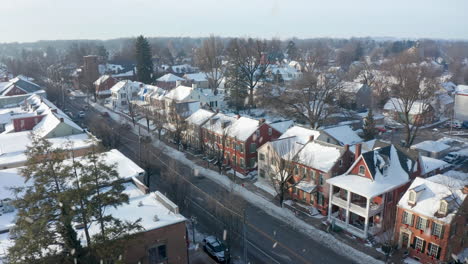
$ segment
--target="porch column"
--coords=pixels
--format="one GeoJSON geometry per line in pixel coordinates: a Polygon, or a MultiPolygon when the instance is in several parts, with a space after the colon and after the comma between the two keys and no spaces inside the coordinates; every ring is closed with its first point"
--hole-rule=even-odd
{"type": "Polygon", "coordinates": [[[366,203],[366,213],[365,220],[364,233],[366,237],[367,237],[369,221],[369,217],[370,203],[371,198],[367,198],[366,203]]]}
{"type": "Polygon", "coordinates": [[[332,200],[333,190],[333,186],[334,185],[330,184],[329,195],[328,212],[328,221],[331,221],[332,209],[332,200]]]}
{"type": "Polygon", "coordinates": [[[349,224],[350,210],[349,212],[350,207],[351,197],[351,191],[347,190],[347,198],[346,215],[346,226],[350,225],[349,224]]]}

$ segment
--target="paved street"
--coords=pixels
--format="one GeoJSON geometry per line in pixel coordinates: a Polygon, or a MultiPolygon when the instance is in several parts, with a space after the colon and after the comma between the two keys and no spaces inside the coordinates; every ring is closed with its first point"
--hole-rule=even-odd
{"type": "MultiPolygon", "coordinates": [[[[151,165],[156,173],[151,174],[149,184],[151,191],[158,190],[166,194],[180,206],[182,214],[189,218],[193,216],[197,218],[197,230],[202,233],[215,235],[222,238],[224,230],[232,230],[233,235],[231,241],[233,259],[243,259],[243,247],[244,241],[242,235],[243,227],[242,220],[237,216],[232,214],[221,206],[212,205],[214,199],[224,205],[231,205],[238,215],[242,215],[245,209],[246,221],[246,251],[248,262],[252,263],[353,263],[350,259],[337,254],[329,248],[324,246],[266,213],[254,205],[250,204],[241,197],[228,195],[229,192],[219,185],[201,174],[194,176],[190,167],[176,160],[162,152],[154,149],[155,156],[151,165]],[[177,198],[177,189],[162,178],[159,172],[168,170],[185,178],[191,184],[186,184],[185,197],[180,202],[177,198]],[[211,197],[206,197],[207,193],[211,197]]],[[[127,130],[123,136],[123,143],[118,149],[138,163],[138,136],[127,130]]],[[[81,111],[83,100],[78,99],[68,108],[74,113],[81,111]]],[[[91,116],[99,116],[99,112],[90,108],[87,113],[87,117],[82,120],[86,125],[91,116]]],[[[116,126],[118,124],[109,118],[105,118],[110,125],[116,126]]]]}

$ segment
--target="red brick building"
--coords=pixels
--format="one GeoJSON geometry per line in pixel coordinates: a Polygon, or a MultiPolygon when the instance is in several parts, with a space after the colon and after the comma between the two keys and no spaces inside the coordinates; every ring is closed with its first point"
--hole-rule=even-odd
{"type": "Polygon", "coordinates": [[[418,177],[414,181],[398,203],[397,213],[395,221],[394,241],[398,243],[398,248],[408,250],[409,256],[423,263],[439,263],[453,260],[452,255],[457,255],[465,248],[468,237],[467,217],[468,207],[468,203],[466,197],[468,190],[468,179],[464,175],[458,178],[439,174],[426,179],[418,177]]]}
{"type": "Polygon", "coordinates": [[[103,75],[97,79],[94,83],[96,95],[100,98],[108,97],[112,95],[111,94],[110,88],[111,88],[118,82],[116,79],[109,75],[103,75]]]}
{"type": "Polygon", "coordinates": [[[375,235],[383,232],[394,226],[394,222],[396,209],[396,204],[399,198],[406,190],[411,180],[419,174],[417,163],[417,159],[412,158],[394,146],[391,145],[360,154],[360,148],[357,146],[355,151],[357,159],[345,174],[327,180],[329,186],[329,194],[328,221],[334,225],[338,226],[358,237],[365,239],[370,235],[375,235]]]}
{"type": "Polygon", "coordinates": [[[257,149],[265,143],[278,137],[282,134],[266,123],[264,119],[258,120],[245,117],[233,117],[218,113],[202,126],[203,140],[207,154],[215,156],[223,155],[222,162],[238,172],[244,175],[257,168],[257,149]]]}
{"type": "Polygon", "coordinates": [[[27,77],[20,75],[15,78],[11,80],[7,84],[0,88],[0,96],[11,96],[27,94],[34,93],[39,91],[43,89],[38,85],[30,81],[27,77]]]}

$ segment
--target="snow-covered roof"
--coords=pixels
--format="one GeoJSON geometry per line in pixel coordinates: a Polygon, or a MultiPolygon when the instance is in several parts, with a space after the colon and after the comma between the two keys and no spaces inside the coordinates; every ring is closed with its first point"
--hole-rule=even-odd
{"type": "Polygon", "coordinates": [[[306,128],[298,126],[293,126],[280,136],[280,139],[285,138],[291,137],[295,137],[296,142],[303,144],[307,143],[310,139],[311,135],[312,136],[316,139],[319,137],[320,133],[319,131],[306,128]]]}
{"type": "Polygon", "coordinates": [[[363,157],[373,179],[362,176],[350,174],[350,172],[354,165],[344,174],[327,180],[327,183],[334,185],[365,197],[370,198],[380,195],[405,184],[410,181],[409,173],[412,169],[415,163],[392,145],[362,154],[360,158],[353,163],[356,164],[363,157]]]}
{"type": "Polygon", "coordinates": [[[269,123],[270,126],[276,130],[281,133],[284,133],[290,128],[294,125],[294,121],[292,120],[285,120],[287,121],[283,121],[277,122],[269,123]]]}
{"type": "Polygon", "coordinates": [[[134,71],[132,70],[129,71],[117,74],[112,74],[112,77],[118,78],[127,77],[132,77],[134,75],[134,71]]]}
{"type": "Polygon", "coordinates": [[[168,92],[165,96],[165,98],[172,100],[178,101],[179,102],[184,101],[190,99],[191,94],[193,90],[192,91],[192,87],[190,87],[186,86],[180,85],[179,86],[175,88],[168,92]]]}
{"type": "Polygon", "coordinates": [[[99,77],[94,83],[94,85],[100,85],[105,82],[105,81],[111,77],[110,75],[103,75],[99,77]]]}
{"type": "MultiPolygon", "coordinates": [[[[405,105],[401,99],[395,98],[390,98],[386,103],[384,106],[384,110],[390,111],[403,112],[404,112],[404,107],[405,105]]],[[[412,105],[409,114],[416,115],[416,114],[420,114],[424,112],[428,106],[428,105],[423,103],[419,101],[415,101],[412,105]]]]}
{"type": "Polygon", "coordinates": [[[230,127],[228,131],[228,135],[233,138],[237,138],[237,140],[245,141],[246,140],[259,128],[260,124],[261,123],[257,120],[245,117],[241,117],[235,121],[230,127]]]}
{"type": "MultiPolygon", "coordinates": [[[[11,164],[23,164],[27,160],[25,153],[27,147],[31,145],[30,131],[23,131],[14,133],[0,134],[0,168],[6,167],[11,164]]],[[[79,134],[71,135],[66,137],[62,137],[48,138],[47,140],[51,142],[54,148],[65,148],[69,144],[71,144],[70,148],[75,149],[75,150],[89,147],[93,144],[89,135],[85,133],[79,134]]]]}
{"type": "Polygon", "coordinates": [[[237,120],[235,117],[226,115],[226,114],[221,113],[217,113],[217,114],[211,117],[209,121],[205,123],[202,127],[212,132],[221,135],[225,135],[223,134],[229,133],[230,126],[237,120]]]}
{"type": "Polygon", "coordinates": [[[170,82],[182,81],[186,80],[182,78],[175,75],[171,73],[168,73],[164,75],[156,80],[156,81],[165,82],[170,82]]]}
{"type": "Polygon", "coordinates": [[[446,150],[450,148],[450,146],[441,142],[437,141],[427,140],[428,141],[424,141],[417,144],[415,144],[410,147],[411,149],[420,150],[431,152],[441,152],[446,150]]]}
{"type": "Polygon", "coordinates": [[[458,210],[456,207],[449,208],[449,213],[443,217],[437,217],[436,214],[440,206],[440,201],[445,198],[452,197],[458,200],[457,203],[460,205],[467,195],[463,193],[461,189],[468,184],[468,174],[464,173],[450,173],[450,172],[445,175],[437,175],[427,178],[423,178],[417,177],[413,182],[406,193],[403,195],[398,204],[399,207],[409,210],[424,216],[439,220],[446,223],[450,223],[458,210]],[[408,205],[409,194],[409,190],[417,187],[423,189],[419,194],[415,205],[408,205]]]}
{"type": "Polygon", "coordinates": [[[208,79],[206,73],[202,72],[197,72],[199,73],[195,73],[185,74],[184,77],[187,80],[198,82],[200,82],[207,81],[208,79]]]}
{"type": "Polygon", "coordinates": [[[420,162],[421,160],[422,173],[423,175],[431,172],[437,169],[442,169],[450,165],[446,162],[442,160],[432,158],[424,156],[421,156],[420,162]]]}
{"type": "Polygon", "coordinates": [[[329,128],[323,129],[322,131],[326,133],[330,136],[337,140],[340,144],[341,145],[347,145],[345,144],[351,145],[362,142],[362,138],[360,138],[356,132],[352,130],[350,126],[346,125],[342,126],[340,126],[329,128]]]}
{"type": "Polygon", "coordinates": [[[452,97],[445,93],[438,95],[439,102],[443,105],[448,105],[454,103],[454,99],[452,97]]]}
{"type": "Polygon", "coordinates": [[[336,163],[342,155],[342,151],[340,147],[335,146],[331,144],[324,143],[317,141],[310,141],[299,151],[298,155],[298,163],[303,164],[307,166],[324,172],[329,172],[336,163]]]}
{"type": "Polygon", "coordinates": [[[193,124],[197,126],[199,126],[201,125],[213,116],[215,113],[212,112],[208,110],[203,109],[199,109],[187,118],[186,120],[189,124],[193,124]]]}
{"type": "Polygon", "coordinates": [[[362,88],[363,84],[358,82],[341,82],[341,90],[347,93],[356,93],[362,88]]]}
{"type": "Polygon", "coordinates": [[[35,93],[42,90],[42,88],[38,85],[32,82],[30,78],[26,77],[27,76],[18,75],[18,76],[11,80],[5,85],[3,87],[0,91],[0,95],[6,95],[9,91],[15,87],[16,87],[22,90],[26,93],[35,93]]]}
{"type": "Polygon", "coordinates": [[[70,119],[62,115],[52,112],[47,113],[43,118],[33,129],[40,137],[46,137],[50,136],[53,131],[62,123],[63,123],[70,127],[76,133],[83,130],[83,129],[70,119]]]}

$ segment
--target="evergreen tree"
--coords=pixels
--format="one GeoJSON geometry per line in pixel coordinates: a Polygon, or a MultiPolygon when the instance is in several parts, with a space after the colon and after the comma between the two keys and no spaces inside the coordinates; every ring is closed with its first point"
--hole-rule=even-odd
{"type": "Polygon", "coordinates": [[[12,203],[18,210],[18,216],[13,233],[18,235],[15,243],[9,250],[9,263],[33,263],[41,261],[49,257],[55,257],[60,258],[59,262],[68,263],[73,263],[73,258],[81,259],[82,249],[72,224],[73,214],[73,205],[69,195],[70,188],[69,184],[70,176],[70,170],[68,166],[64,166],[64,161],[68,153],[62,149],[52,148],[52,144],[45,139],[32,136],[32,146],[26,150],[27,159],[26,166],[20,170],[26,181],[33,182],[27,187],[14,189],[18,198],[12,203]]]}
{"type": "Polygon", "coordinates": [[[296,46],[295,42],[291,40],[288,44],[287,47],[286,52],[288,55],[288,59],[293,60],[297,60],[299,57],[299,52],[297,47],[296,46]]]}
{"type": "Polygon", "coordinates": [[[109,56],[109,52],[107,50],[104,45],[101,45],[97,47],[97,55],[101,57],[103,63],[107,63],[109,56]]]}
{"type": "Polygon", "coordinates": [[[124,249],[127,241],[131,238],[131,234],[141,230],[140,220],[133,222],[123,221],[106,212],[106,208],[114,207],[115,208],[130,201],[127,194],[123,192],[125,189],[124,180],[120,178],[116,168],[116,164],[110,165],[105,163],[105,156],[96,153],[94,148],[85,158],[81,164],[81,169],[80,182],[86,201],[83,203],[88,205],[86,209],[89,223],[94,224],[98,226],[99,232],[92,237],[93,245],[92,249],[93,254],[100,259],[117,261],[119,256],[122,255],[124,249]]]}
{"type": "Polygon", "coordinates": [[[375,123],[372,111],[372,109],[369,109],[367,116],[364,119],[363,129],[364,137],[365,140],[370,140],[374,139],[376,134],[376,130],[375,123]]]}
{"type": "Polygon", "coordinates": [[[144,83],[149,84],[152,82],[153,66],[152,59],[152,55],[151,48],[149,43],[145,37],[141,35],[137,38],[135,46],[136,66],[137,76],[137,80],[144,83]]]}

